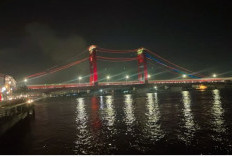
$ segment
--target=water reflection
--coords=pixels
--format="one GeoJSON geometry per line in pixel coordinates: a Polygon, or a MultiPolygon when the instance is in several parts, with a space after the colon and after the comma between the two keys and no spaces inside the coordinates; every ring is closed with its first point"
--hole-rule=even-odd
{"type": "Polygon", "coordinates": [[[213,129],[217,134],[218,135],[214,137],[214,139],[219,141],[223,139],[220,138],[220,133],[221,133],[225,132],[224,119],[224,111],[222,107],[220,92],[218,89],[216,89],[212,91],[213,97],[213,105],[211,110],[213,115],[213,118],[212,123],[213,129]]]}
{"type": "Polygon", "coordinates": [[[130,94],[126,94],[128,95],[124,95],[125,99],[124,101],[125,105],[124,108],[125,118],[125,122],[127,126],[132,126],[136,119],[135,118],[134,113],[134,109],[132,95],[130,94]]]}
{"type": "Polygon", "coordinates": [[[159,124],[160,118],[160,113],[158,103],[158,97],[157,93],[147,93],[147,101],[146,105],[147,111],[145,114],[146,114],[147,120],[145,130],[144,132],[147,133],[148,138],[151,140],[157,141],[162,138],[163,138],[164,135],[161,129],[160,122],[159,124]]]}
{"type": "Polygon", "coordinates": [[[184,120],[183,118],[184,123],[183,128],[184,128],[184,132],[181,137],[183,141],[185,141],[187,144],[191,142],[192,138],[193,138],[196,131],[196,126],[194,121],[192,112],[191,107],[191,99],[189,91],[182,91],[182,96],[183,108],[184,120]]]}
{"type": "Polygon", "coordinates": [[[94,135],[97,136],[96,131],[98,131],[98,133],[101,126],[101,121],[99,117],[99,101],[97,97],[93,96],[91,99],[91,122],[94,135]]]}
{"type": "Polygon", "coordinates": [[[103,124],[107,126],[113,126],[115,122],[115,111],[113,103],[113,96],[109,95],[110,96],[106,96],[106,100],[105,105],[106,105],[104,108],[104,102],[102,97],[102,102],[100,97],[100,102],[101,110],[103,110],[103,114],[101,115],[103,122],[107,122],[103,124]]]}
{"type": "Polygon", "coordinates": [[[91,136],[87,128],[87,125],[88,117],[86,113],[85,107],[85,103],[84,98],[78,98],[77,101],[76,113],[77,117],[76,116],[77,130],[77,138],[75,144],[76,144],[75,148],[77,149],[73,151],[76,151],[77,153],[81,153],[85,154],[89,152],[88,148],[92,145],[91,144],[90,140],[91,136]]]}

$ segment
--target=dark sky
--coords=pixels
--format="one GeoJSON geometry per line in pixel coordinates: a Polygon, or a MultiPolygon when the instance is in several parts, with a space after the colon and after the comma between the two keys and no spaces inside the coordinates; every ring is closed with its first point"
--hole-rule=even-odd
{"type": "MultiPolygon", "coordinates": [[[[0,5],[0,73],[4,73],[12,75],[19,80],[30,74],[42,71],[55,65],[61,65],[73,61],[78,57],[82,58],[89,55],[81,53],[90,45],[95,44],[102,48],[117,49],[134,49],[142,46],[157,52],[162,56],[170,60],[179,65],[195,71],[203,71],[206,75],[210,75],[215,72],[224,76],[232,76],[232,48],[231,44],[232,34],[232,4],[231,0],[203,0],[199,1],[195,0],[185,0],[181,1],[175,0],[128,1],[124,0],[105,1],[75,0],[48,0],[44,1],[40,0],[1,0],[0,5]]],[[[89,71],[88,64],[82,65],[81,69],[69,69],[69,73],[76,77],[79,73],[89,71]]],[[[101,67],[108,65],[104,63],[101,67]]]]}

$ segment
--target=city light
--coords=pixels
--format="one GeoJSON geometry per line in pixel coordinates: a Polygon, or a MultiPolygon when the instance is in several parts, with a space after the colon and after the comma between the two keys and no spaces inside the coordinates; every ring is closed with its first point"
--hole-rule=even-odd
{"type": "Polygon", "coordinates": [[[28,105],[29,104],[33,103],[33,101],[34,100],[30,99],[28,100],[27,101],[28,105]]]}
{"type": "Polygon", "coordinates": [[[80,75],[78,78],[78,82],[80,85],[80,80],[82,80],[82,77],[80,75]]]}
{"type": "Polygon", "coordinates": [[[100,92],[103,92],[102,88],[101,90],[100,88],[100,92]]]}
{"type": "Polygon", "coordinates": [[[6,87],[2,87],[2,91],[1,89],[2,92],[6,91],[6,87]]]}
{"type": "Polygon", "coordinates": [[[125,79],[126,77],[126,84],[128,79],[129,79],[129,75],[126,75],[125,79]]]}
{"type": "Polygon", "coordinates": [[[152,75],[148,74],[148,78],[151,78],[151,76],[152,75]]]}
{"type": "Polygon", "coordinates": [[[29,80],[25,79],[24,78],[24,82],[27,82],[29,80]]]}
{"type": "Polygon", "coordinates": [[[183,73],[182,78],[186,78],[187,77],[185,73],[184,75],[183,73]]]}
{"type": "Polygon", "coordinates": [[[109,74],[106,78],[108,81],[110,78],[109,74]]]}
{"type": "Polygon", "coordinates": [[[157,86],[153,86],[155,87],[153,88],[157,90],[157,86]]]}
{"type": "Polygon", "coordinates": [[[218,76],[215,74],[213,74],[213,77],[216,78],[218,76]]]}

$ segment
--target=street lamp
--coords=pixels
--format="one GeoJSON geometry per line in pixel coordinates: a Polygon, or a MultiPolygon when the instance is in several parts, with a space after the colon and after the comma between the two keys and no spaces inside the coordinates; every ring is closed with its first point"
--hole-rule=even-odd
{"type": "Polygon", "coordinates": [[[129,75],[126,75],[126,84],[128,79],[129,79],[129,75]]]}
{"type": "Polygon", "coordinates": [[[80,80],[82,80],[82,77],[80,75],[78,78],[79,85],[80,84],[80,80]]]}
{"type": "Polygon", "coordinates": [[[183,73],[182,78],[186,78],[186,74],[184,74],[183,73]]]}
{"type": "Polygon", "coordinates": [[[215,74],[213,74],[213,77],[216,78],[218,76],[215,74]]]}
{"type": "Polygon", "coordinates": [[[25,77],[24,82],[26,83],[28,81],[25,77]]]}
{"type": "Polygon", "coordinates": [[[151,78],[151,76],[152,75],[148,74],[148,78],[151,78]]]}
{"type": "Polygon", "coordinates": [[[106,76],[107,82],[110,80],[110,76],[108,76],[110,75],[106,76]]]}

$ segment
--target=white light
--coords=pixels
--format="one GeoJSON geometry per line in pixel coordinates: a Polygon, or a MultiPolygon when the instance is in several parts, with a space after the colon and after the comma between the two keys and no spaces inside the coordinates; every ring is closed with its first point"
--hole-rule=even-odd
{"type": "Polygon", "coordinates": [[[216,77],[218,76],[215,74],[213,74],[214,79],[216,77]]]}
{"type": "Polygon", "coordinates": [[[157,86],[154,86],[154,89],[157,89],[157,86]]]}
{"type": "Polygon", "coordinates": [[[101,92],[104,90],[100,89],[100,93],[101,92]]]}
{"type": "Polygon", "coordinates": [[[77,78],[80,80],[82,80],[82,77],[80,76],[77,78]]]}
{"type": "Polygon", "coordinates": [[[24,78],[24,82],[27,82],[29,80],[25,79],[24,78]]]}
{"type": "Polygon", "coordinates": [[[2,87],[2,91],[1,89],[2,92],[6,91],[6,87],[2,87]]]}
{"type": "Polygon", "coordinates": [[[33,101],[34,100],[30,99],[28,100],[27,101],[28,105],[29,104],[33,103],[33,101]]]}
{"type": "Polygon", "coordinates": [[[9,81],[9,84],[11,84],[11,81],[9,81]]]}
{"type": "Polygon", "coordinates": [[[130,76],[126,75],[126,79],[129,79],[129,77],[130,76]]]}
{"type": "Polygon", "coordinates": [[[183,74],[182,77],[185,78],[186,78],[186,74],[183,74]]]}
{"type": "Polygon", "coordinates": [[[148,74],[148,78],[150,78],[152,76],[148,74]]]}
{"type": "Polygon", "coordinates": [[[108,81],[110,78],[110,76],[105,77],[107,78],[108,81]]]}

